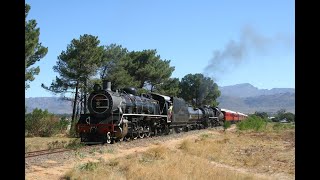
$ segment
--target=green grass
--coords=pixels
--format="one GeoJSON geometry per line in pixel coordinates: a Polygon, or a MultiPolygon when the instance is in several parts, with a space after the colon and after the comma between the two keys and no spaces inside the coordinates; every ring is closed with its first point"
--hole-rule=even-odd
{"type": "Polygon", "coordinates": [[[278,131],[290,129],[294,129],[296,127],[294,125],[290,123],[286,124],[282,123],[274,123],[273,128],[272,126],[273,130],[278,131]]]}

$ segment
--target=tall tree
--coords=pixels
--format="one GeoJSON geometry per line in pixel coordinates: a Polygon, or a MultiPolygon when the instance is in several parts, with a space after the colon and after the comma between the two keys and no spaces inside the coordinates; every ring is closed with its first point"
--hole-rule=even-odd
{"type": "Polygon", "coordinates": [[[30,87],[29,82],[34,80],[35,78],[34,76],[39,74],[40,70],[39,66],[35,67],[29,67],[31,66],[41,59],[47,54],[48,50],[48,48],[41,45],[40,41],[39,43],[40,28],[37,27],[37,23],[36,20],[32,19],[27,21],[27,17],[29,12],[31,8],[29,4],[25,4],[25,89],[27,89],[30,87]]]}
{"type": "Polygon", "coordinates": [[[86,100],[87,88],[87,84],[91,77],[97,74],[97,70],[100,65],[104,50],[103,46],[99,46],[100,40],[99,42],[98,37],[86,34],[81,35],[79,39],[73,39],[69,45],[67,46],[67,50],[62,52],[58,57],[57,65],[53,67],[54,71],[59,73],[60,77],[56,77],[56,80],[52,82],[51,86],[49,87],[42,85],[42,87],[55,93],[64,93],[71,89],[72,93],[75,88],[75,93],[73,105],[72,121],[72,125],[74,124],[77,102],[78,104],[79,89],[84,95],[83,99],[84,101],[84,108],[86,105],[86,100]]]}
{"type": "Polygon", "coordinates": [[[178,96],[181,91],[180,86],[180,82],[178,78],[170,78],[159,84],[155,85],[155,88],[151,90],[153,91],[162,94],[164,94],[170,96],[178,96]]]}
{"type": "MultiPolygon", "coordinates": [[[[147,83],[151,85],[151,90],[153,90],[153,89],[156,85],[164,83],[169,85],[173,82],[172,86],[176,81],[175,80],[171,80],[169,79],[175,69],[175,67],[170,67],[170,60],[161,60],[159,55],[159,59],[152,63],[152,73],[151,73],[149,78],[147,81],[147,83]]],[[[173,90],[172,88],[171,90],[173,90]]]]}
{"type": "Polygon", "coordinates": [[[105,46],[104,56],[103,54],[103,56],[101,66],[99,69],[100,78],[108,81],[112,82],[112,89],[118,89],[123,88],[129,86],[137,87],[138,85],[138,81],[134,80],[134,77],[130,75],[126,69],[127,65],[130,60],[130,58],[128,55],[128,50],[120,45],[112,44],[105,46]]]}
{"type": "Polygon", "coordinates": [[[211,78],[202,76],[204,77],[203,78],[200,84],[199,93],[199,102],[201,105],[205,105],[218,106],[219,103],[215,100],[221,95],[221,93],[218,86],[211,78]]]}
{"type": "Polygon", "coordinates": [[[129,53],[130,60],[128,64],[127,63],[125,68],[132,77],[137,81],[139,81],[139,88],[143,88],[146,85],[151,85],[151,89],[156,85],[168,79],[171,75],[175,68],[170,66],[170,60],[161,60],[160,55],[156,55],[157,51],[155,50],[144,50],[142,51],[133,51],[129,53]]]}
{"type": "Polygon", "coordinates": [[[115,44],[111,44],[107,46],[105,46],[104,53],[101,64],[101,67],[99,67],[99,74],[101,79],[105,79],[109,72],[118,65],[119,61],[124,58],[128,54],[128,50],[126,48],[122,48],[122,46],[120,45],[115,44]]]}
{"type": "Polygon", "coordinates": [[[188,74],[182,78],[182,79],[180,83],[180,90],[181,88],[180,97],[181,97],[194,106],[199,106],[206,105],[217,106],[218,104],[219,103],[215,100],[220,96],[220,90],[219,92],[218,86],[212,79],[208,77],[204,77],[204,76],[205,75],[197,73],[199,74],[188,74]]]}

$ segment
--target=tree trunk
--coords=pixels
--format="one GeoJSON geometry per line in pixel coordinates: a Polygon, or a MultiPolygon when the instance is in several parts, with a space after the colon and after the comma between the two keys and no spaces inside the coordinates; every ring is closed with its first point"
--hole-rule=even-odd
{"type": "Polygon", "coordinates": [[[83,90],[81,91],[80,100],[80,115],[82,111],[83,113],[83,90]]]}
{"type": "Polygon", "coordinates": [[[85,79],[84,86],[84,93],[83,91],[84,95],[83,93],[84,97],[83,98],[84,105],[83,109],[84,107],[84,114],[86,114],[87,106],[87,79],[85,79]]]}
{"type": "Polygon", "coordinates": [[[76,87],[75,98],[74,99],[73,110],[71,124],[71,129],[75,128],[72,126],[74,126],[74,122],[76,110],[77,101],[78,93],[79,80],[77,80],[76,87]]]}
{"type": "MultiPolygon", "coordinates": [[[[79,116],[81,112],[80,105],[81,105],[81,101],[78,101],[77,103],[77,107],[76,118],[74,119],[79,119],[79,116]]],[[[82,98],[80,97],[79,97],[80,99],[82,98]]]]}
{"type": "Polygon", "coordinates": [[[107,66],[104,66],[104,68],[102,72],[102,76],[101,74],[100,78],[103,79],[105,78],[105,72],[107,68],[107,66]]]}
{"type": "Polygon", "coordinates": [[[139,88],[143,88],[145,81],[141,81],[140,86],[139,88]]]}

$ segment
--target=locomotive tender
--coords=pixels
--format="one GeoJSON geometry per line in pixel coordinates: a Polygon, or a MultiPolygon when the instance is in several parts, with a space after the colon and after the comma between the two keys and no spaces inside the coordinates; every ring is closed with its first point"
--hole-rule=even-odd
{"type": "Polygon", "coordinates": [[[111,82],[104,82],[102,87],[96,83],[94,86],[94,91],[89,95],[88,102],[88,106],[89,114],[80,114],[80,118],[76,126],[76,130],[80,137],[82,142],[93,142],[112,143],[117,140],[142,138],[152,136],[163,134],[168,134],[172,128],[177,132],[181,130],[187,131],[193,129],[198,129],[222,125],[224,119],[224,115],[218,107],[203,106],[195,109],[187,104],[182,98],[168,96],[155,93],[142,94],[138,96],[136,90],[133,88],[125,88],[118,91],[111,91],[111,82]],[[169,114],[169,107],[171,103],[173,107],[172,115],[169,114]]]}

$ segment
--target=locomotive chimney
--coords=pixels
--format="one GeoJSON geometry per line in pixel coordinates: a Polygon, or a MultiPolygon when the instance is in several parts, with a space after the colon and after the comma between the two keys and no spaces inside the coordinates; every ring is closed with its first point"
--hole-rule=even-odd
{"type": "Polygon", "coordinates": [[[103,89],[109,91],[111,91],[111,82],[107,81],[108,80],[103,80],[103,89]]]}
{"type": "Polygon", "coordinates": [[[108,81],[107,84],[107,90],[110,91],[111,91],[111,82],[108,81]]]}

